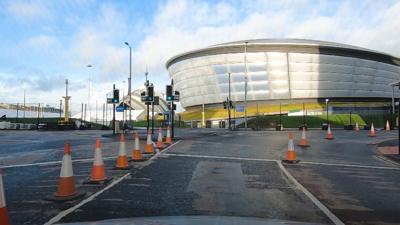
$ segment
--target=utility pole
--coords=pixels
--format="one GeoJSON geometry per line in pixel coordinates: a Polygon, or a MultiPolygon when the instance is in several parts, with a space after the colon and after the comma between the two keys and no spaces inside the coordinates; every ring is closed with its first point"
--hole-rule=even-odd
{"type": "Polygon", "coordinates": [[[17,111],[16,118],[16,123],[20,122],[19,121],[19,103],[17,103],[16,108],[16,113],[17,111]]]}
{"type": "MultiPolygon", "coordinates": [[[[132,123],[131,110],[131,104],[132,100],[131,91],[131,83],[132,75],[131,77],[132,65],[132,49],[128,42],[125,42],[125,46],[126,44],[129,48],[130,52],[129,64],[130,62],[129,76],[128,83],[129,81],[128,85],[129,101],[129,123],[132,123]]],[[[147,78],[146,79],[147,81],[147,78]]]]}
{"type": "Polygon", "coordinates": [[[228,76],[228,96],[227,100],[228,116],[228,121],[229,129],[232,130],[231,119],[231,74],[229,71],[228,76]]]}
{"type": "Polygon", "coordinates": [[[62,116],[62,101],[60,98],[59,111],[59,117],[61,120],[62,116]]]}
{"type": "Polygon", "coordinates": [[[23,104],[23,118],[25,119],[26,104],[26,89],[24,89],[23,104]]]}
{"type": "MultiPolygon", "coordinates": [[[[67,95],[63,96],[64,100],[64,121],[65,123],[69,122],[69,101],[71,97],[69,96],[68,95],[68,79],[65,80],[66,90],[66,94],[67,95]]],[[[82,121],[82,113],[81,115],[81,123],[82,121]]]]}
{"type": "Polygon", "coordinates": [[[95,122],[97,125],[97,121],[98,117],[97,118],[98,114],[97,112],[98,110],[98,102],[96,99],[95,112],[95,122]]]}
{"type": "MultiPolygon", "coordinates": [[[[174,101],[171,101],[171,111],[172,115],[171,120],[172,125],[171,128],[171,136],[173,139],[174,135],[174,101]]],[[[174,82],[172,78],[171,81],[172,88],[173,92],[173,95],[175,95],[174,82]]]]}
{"type": "Polygon", "coordinates": [[[154,134],[154,100],[151,104],[152,108],[152,122],[151,133],[154,134]]]}
{"type": "Polygon", "coordinates": [[[105,105],[103,102],[103,112],[102,116],[103,114],[102,119],[102,124],[104,127],[105,121],[105,105]]]}
{"type": "Polygon", "coordinates": [[[81,103],[81,120],[80,118],[81,122],[80,127],[82,127],[83,121],[83,106],[84,108],[83,103],[81,103]]]}
{"type": "Polygon", "coordinates": [[[38,103],[38,107],[37,120],[37,129],[39,129],[40,117],[40,103],[38,103]]]}
{"type": "Polygon", "coordinates": [[[245,67],[245,97],[244,95],[245,99],[245,110],[244,108],[245,114],[245,129],[246,131],[248,126],[247,121],[247,84],[248,86],[247,81],[248,81],[247,76],[247,46],[248,42],[246,40],[245,45],[244,61],[245,67]]]}
{"type": "MultiPolygon", "coordinates": [[[[113,122],[112,123],[113,135],[115,135],[115,103],[113,103],[113,122]]],[[[115,84],[113,84],[113,94],[114,92],[116,88],[115,89],[115,84]]]]}
{"type": "MultiPolygon", "coordinates": [[[[88,121],[86,118],[87,113],[86,115],[86,107],[85,110],[85,121],[86,119],[89,123],[91,120],[91,104],[90,100],[91,102],[90,96],[91,98],[91,74],[89,71],[88,87],[88,99],[87,108],[89,113],[89,117],[88,121]]],[[[86,66],[89,68],[90,68],[93,66],[89,64],[89,65],[86,66]]]]}
{"type": "MultiPolygon", "coordinates": [[[[149,115],[149,105],[146,101],[145,105],[146,103],[147,113],[147,133],[148,133],[150,128],[149,115]]],[[[149,85],[148,77],[148,73],[147,66],[146,64],[145,81],[146,79],[145,83],[146,91],[148,91],[148,88],[150,84],[149,85]]]]}

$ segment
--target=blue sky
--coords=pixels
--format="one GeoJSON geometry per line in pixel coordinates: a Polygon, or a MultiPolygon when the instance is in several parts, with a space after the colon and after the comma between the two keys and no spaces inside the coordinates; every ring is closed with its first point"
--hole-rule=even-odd
{"type": "Polygon", "coordinates": [[[90,74],[93,81],[93,100],[104,102],[106,93],[114,82],[120,87],[129,74],[129,49],[123,44],[126,40],[133,46],[133,87],[139,87],[143,84],[146,65],[148,65],[150,78],[161,92],[169,78],[164,64],[169,58],[179,53],[223,42],[259,38],[305,38],[339,42],[368,48],[400,56],[400,39],[398,35],[400,28],[400,1],[329,1],[305,0],[291,1],[287,0],[275,1],[224,0],[196,1],[192,0],[162,1],[111,1],[77,0],[31,1],[5,0],[0,3],[0,102],[21,102],[23,97],[21,88],[27,89],[27,102],[57,103],[63,94],[64,90],[63,79],[68,78],[71,83],[72,106],[79,108],[79,103],[87,101],[87,81],[90,74]],[[87,68],[88,63],[94,67],[87,68]]]}

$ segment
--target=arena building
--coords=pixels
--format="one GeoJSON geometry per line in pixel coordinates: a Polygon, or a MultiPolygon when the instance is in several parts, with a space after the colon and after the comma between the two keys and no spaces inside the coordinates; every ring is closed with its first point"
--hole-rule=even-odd
{"type": "MultiPolygon", "coordinates": [[[[392,94],[392,88],[389,84],[400,80],[400,58],[384,53],[359,47],[331,42],[297,39],[258,39],[225,43],[187,52],[171,58],[166,64],[170,77],[174,80],[175,90],[180,92],[180,101],[182,106],[186,111],[182,114],[185,120],[199,120],[203,111],[208,119],[226,118],[227,114],[223,109],[222,102],[226,100],[229,93],[229,73],[231,85],[231,99],[239,109],[247,105],[247,115],[286,113],[301,111],[305,108],[311,113],[323,112],[328,100],[330,111],[367,110],[385,110],[390,109],[392,94]]],[[[236,110],[239,118],[243,114],[242,110],[236,110]]]]}

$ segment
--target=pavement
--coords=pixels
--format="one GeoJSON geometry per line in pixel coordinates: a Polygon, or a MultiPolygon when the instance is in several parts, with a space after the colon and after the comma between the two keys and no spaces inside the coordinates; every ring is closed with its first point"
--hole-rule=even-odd
{"type": "MultiPolygon", "coordinates": [[[[104,138],[105,131],[65,131],[61,132],[9,131],[0,132],[0,162],[3,168],[7,204],[12,224],[77,223],[88,221],[129,218],[164,218],[186,216],[204,216],[204,218],[253,218],[293,221],[308,224],[399,224],[400,198],[400,166],[378,157],[376,144],[383,141],[397,138],[397,131],[378,131],[376,138],[367,137],[367,131],[353,132],[355,131],[333,130],[335,139],[331,141],[324,139],[325,131],[313,130],[306,132],[311,146],[305,149],[295,146],[300,164],[284,164],[280,162],[286,156],[288,131],[230,131],[218,129],[176,129],[176,136],[181,137],[174,144],[145,162],[132,163],[133,169],[126,171],[117,171],[112,169],[118,148],[118,141],[116,137],[104,138]],[[66,139],[71,143],[74,172],[78,190],[87,193],[84,198],[65,203],[53,203],[42,200],[55,192],[60,168],[59,160],[62,156],[62,146],[66,139]],[[113,179],[109,184],[101,186],[89,186],[81,184],[88,176],[92,162],[95,137],[102,137],[107,175],[113,179]]],[[[295,131],[295,145],[298,141],[302,132],[295,131]]],[[[127,149],[132,149],[133,140],[127,139],[127,149]]],[[[144,140],[140,145],[144,150],[144,140]]]]}

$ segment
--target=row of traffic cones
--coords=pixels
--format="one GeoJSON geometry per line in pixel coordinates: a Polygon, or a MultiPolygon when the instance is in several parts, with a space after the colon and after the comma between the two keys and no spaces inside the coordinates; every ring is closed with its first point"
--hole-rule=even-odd
{"type": "MultiPolygon", "coordinates": [[[[293,133],[289,133],[289,137],[287,154],[286,159],[282,160],[283,162],[290,163],[295,163],[299,162],[296,157],[296,153],[294,149],[294,146],[293,141],[294,137],[293,133]]],[[[306,130],[303,126],[301,138],[298,144],[299,147],[305,148],[310,146],[308,141],[307,139],[306,130]]],[[[330,125],[328,124],[327,132],[325,138],[328,140],[333,140],[334,138],[331,129],[330,125]]],[[[367,135],[370,137],[374,137],[376,136],[376,132],[373,123],[371,123],[371,128],[367,135]]],[[[390,131],[390,125],[388,120],[385,127],[385,131],[390,131]]],[[[359,126],[356,122],[355,131],[360,131],[359,126]]]]}
{"type": "MultiPolygon", "coordinates": [[[[85,193],[77,192],[75,186],[75,182],[73,174],[72,166],[70,144],[65,142],[64,149],[64,153],[58,185],[57,192],[52,196],[46,199],[48,200],[59,201],[65,201],[72,200],[85,195],[85,193]]],[[[96,138],[95,152],[93,166],[91,170],[90,178],[83,184],[104,184],[112,179],[106,176],[106,173],[101,148],[102,146],[100,138],[96,138]]],[[[122,170],[130,169],[129,160],[126,153],[125,138],[124,134],[120,134],[120,139],[118,157],[117,157],[115,169],[122,170]]],[[[142,154],[139,143],[139,135],[136,131],[134,149],[132,152],[132,161],[143,161],[142,154]]],[[[147,141],[145,153],[152,154],[154,150],[151,139],[151,134],[147,133],[147,141]],[[151,148],[148,146],[151,145],[151,148]]],[[[171,144],[171,138],[168,126],[167,132],[167,136],[165,144],[171,144]]],[[[162,140],[162,131],[160,127],[158,140],[162,140]]],[[[165,146],[163,143],[162,145],[163,149],[165,146]]]]}

